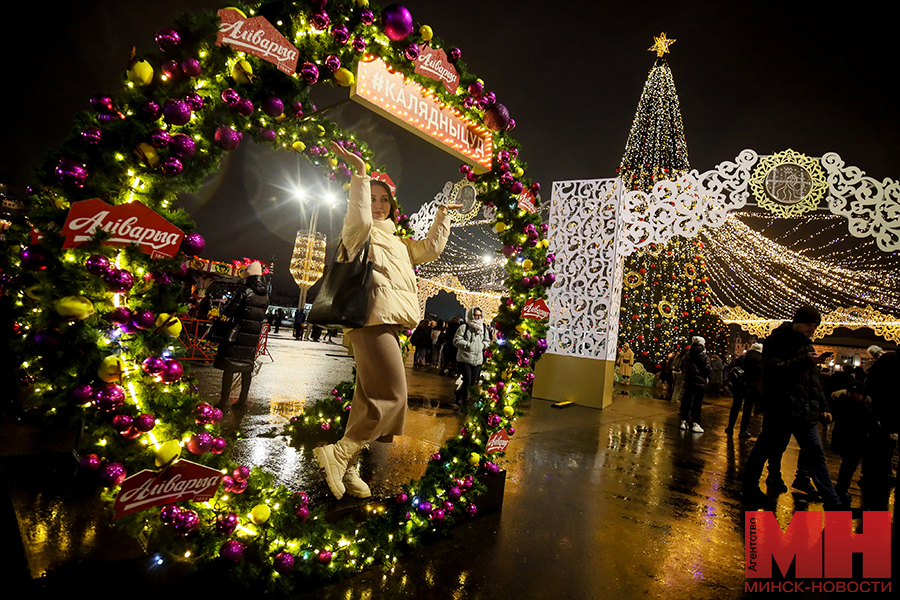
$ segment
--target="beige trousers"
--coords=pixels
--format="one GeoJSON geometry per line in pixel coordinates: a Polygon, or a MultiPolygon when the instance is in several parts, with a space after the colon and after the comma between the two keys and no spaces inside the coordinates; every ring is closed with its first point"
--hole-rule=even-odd
{"type": "Polygon", "coordinates": [[[394,435],[402,435],[407,411],[407,385],[405,369],[400,348],[397,325],[379,325],[352,330],[348,333],[356,362],[356,384],[350,413],[343,438],[363,445],[372,441],[391,442],[394,435]]]}

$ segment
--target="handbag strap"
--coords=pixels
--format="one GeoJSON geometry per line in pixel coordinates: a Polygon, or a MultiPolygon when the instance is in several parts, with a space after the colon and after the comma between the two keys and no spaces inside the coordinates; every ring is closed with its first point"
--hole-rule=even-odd
{"type": "Polygon", "coordinates": [[[341,253],[342,246],[346,252],[346,246],[344,246],[342,238],[340,239],[332,262],[354,262],[359,258],[361,253],[363,256],[363,262],[369,262],[368,258],[371,239],[370,235],[357,253],[356,257],[351,261],[349,255],[345,253],[347,260],[343,261],[338,260],[341,253]]]}

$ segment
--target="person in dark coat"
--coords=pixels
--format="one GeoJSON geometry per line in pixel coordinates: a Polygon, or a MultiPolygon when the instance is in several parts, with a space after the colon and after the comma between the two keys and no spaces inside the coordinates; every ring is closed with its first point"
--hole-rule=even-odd
{"type": "Polygon", "coordinates": [[[305,311],[298,308],[294,314],[294,330],[293,334],[295,340],[299,340],[302,336],[306,317],[305,311]]]}
{"type": "Polygon", "coordinates": [[[428,319],[422,319],[419,323],[411,337],[410,341],[415,348],[414,357],[414,367],[425,367],[431,350],[432,345],[431,336],[432,328],[428,319]]]}
{"type": "Polygon", "coordinates": [[[748,351],[730,363],[729,368],[729,378],[732,385],[733,401],[729,416],[729,422],[725,431],[731,436],[739,414],[743,406],[739,437],[748,439],[751,435],[748,430],[754,407],[758,401],[761,393],[762,373],[762,344],[757,343],[752,345],[748,351]]]}
{"type": "Polygon", "coordinates": [[[683,392],[680,406],[681,426],[682,431],[688,429],[696,433],[704,433],[700,421],[703,398],[708,385],[711,372],[711,363],[705,347],[705,339],[695,335],[687,354],[682,362],[682,368],[684,377],[683,392]]]}
{"type": "Polygon", "coordinates": [[[811,339],[821,321],[821,314],[815,307],[807,305],[797,309],[792,321],[781,324],[766,341],[763,348],[763,362],[764,416],[763,429],[746,463],[743,479],[742,492],[745,501],[773,509],[776,503],[759,489],[759,479],[766,460],[771,464],[779,463],[792,435],[800,447],[797,472],[809,473],[815,485],[815,489],[805,480],[795,480],[793,487],[809,494],[818,493],[822,498],[826,509],[840,509],[841,504],[831,480],[818,430],[818,422],[831,423],[832,416],[818,376],[818,366],[823,359],[816,354],[811,339]]]}
{"type": "Polygon", "coordinates": [[[897,435],[900,430],[900,372],[900,358],[896,351],[881,353],[867,371],[866,387],[872,400],[872,407],[880,424],[874,445],[873,454],[863,463],[863,478],[869,483],[883,486],[892,480],[896,481],[893,471],[892,460],[897,444],[897,435]]]}
{"type": "Polygon", "coordinates": [[[831,440],[831,450],[841,456],[842,461],[840,466],[835,489],[845,507],[850,505],[848,491],[853,477],[861,461],[869,457],[879,429],[877,417],[871,407],[872,401],[865,393],[865,386],[860,382],[853,382],[847,390],[841,390],[832,394],[830,405],[832,409],[835,423],[831,440]]]}
{"type": "Polygon", "coordinates": [[[239,398],[234,408],[241,411],[245,410],[259,340],[269,301],[260,263],[254,261],[244,269],[245,284],[235,292],[222,311],[224,315],[235,320],[238,325],[237,339],[233,342],[224,342],[219,345],[213,367],[223,371],[221,394],[218,408],[227,413],[231,407],[229,397],[234,374],[241,373],[241,389],[239,398]]]}

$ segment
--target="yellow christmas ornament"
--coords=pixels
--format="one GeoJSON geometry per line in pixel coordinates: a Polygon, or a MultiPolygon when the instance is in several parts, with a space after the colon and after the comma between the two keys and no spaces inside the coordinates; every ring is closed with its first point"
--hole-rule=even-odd
{"type": "Polygon", "coordinates": [[[251,64],[246,60],[241,59],[235,63],[232,69],[231,75],[239,84],[247,84],[251,82],[253,78],[253,70],[251,64]]]}
{"type": "Polygon", "coordinates": [[[524,170],[520,167],[514,172],[514,176],[517,178],[521,178],[524,174],[524,170]]]}
{"type": "Polygon", "coordinates": [[[247,17],[247,15],[241,10],[235,7],[227,7],[227,10],[233,10],[237,11],[245,20],[247,17]]]}
{"type": "Polygon", "coordinates": [[[181,444],[176,440],[169,440],[161,445],[156,451],[155,464],[158,468],[161,468],[169,465],[179,459],[181,452],[181,444]]]}
{"type": "Polygon", "coordinates": [[[513,416],[515,413],[515,409],[511,406],[506,406],[503,408],[503,412],[504,416],[508,418],[513,416]]]}
{"type": "Polygon", "coordinates": [[[474,452],[470,454],[469,461],[468,461],[470,465],[476,466],[480,463],[481,457],[478,453],[474,452]]]}
{"type": "Polygon", "coordinates": [[[334,168],[337,167],[338,163],[337,159],[333,157],[329,157],[329,163],[333,169],[334,168]]]}
{"type": "Polygon", "coordinates": [[[527,330],[527,326],[523,323],[519,323],[516,327],[517,332],[522,333],[523,333],[527,330]]]}
{"type": "Polygon", "coordinates": [[[324,127],[322,125],[318,125],[319,135],[320,137],[324,137],[326,135],[326,131],[324,127]]]}
{"type": "Polygon", "coordinates": [[[161,313],[157,318],[155,324],[157,330],[173,337],[178,337],[182,331],[183,326],[179,319],[166,313],[161,313]]]}
{"type": "Polygon", "coordinates": [[[528,271],[532,269],[533,267],[533,262],[529,259],[524,259],[522,263],[522,266],[524,270],[528,271]]]}
{"type": "Polygon", "coordinates": [[[78,320],[82,320],[88,317],[94,313],[94,309],[93,305],[89,299],[83,296],[67,296],[57,301],[55,305],[56,310],[59,315],[71,319],[78,320]]]}
{"type": "Polygon", "coordinates": [[[118,356],[107,356],[102,360],[97,372],[98,378],[107,383],[115,382],[120,380],[125,369],[124,361],[118,356]]]}
{"type": "Polygon", "coordinates": [[[269,506],[261,502],[252,508],[250,514],[250,520],[255,524],[260,525],[266,523],[269,519],[271,515],[271,510],[269,506]]]}
{"type": "Polygon", "coordinates": [[[292,148],[297,152],[302,152],[306,149],[306,145],[301,141],[297,140],[299,141],[295,141],[292,145],[292,148]]]}
{"type": "Polygon", "coordinates": [[[420,35],[425,42],[429,42],[433,37],[433,31],[431,27],[427,25],[423,25],[419,30],[420,35]]]}
{"type": "Polygon", "coordinates": [[[369,4],[368,0],[355,0],[356,2],[357,7],[362,8],[366,8],[369,4]]]}
{"type": "Polygon", "coordinates": [[[160,163],[160,159],[155,147],[148,143],[140,143],[135,150],[135,153],[139,158],[143,162],[151,167],[156,167],[160,163]]]}
{"type": "Polygon", "coordinates": [[[494,229],[497,233],[501,233],[504,232],[507,226],[504,222],[499,222],[495,224],[494,229]]]}
{"type": "Polygon", "coordinates": [[[336,82],[340,85],[344,87],[348,87],[353,85],[355,81],[355,77],[352,71],[351,71],[343,67],[338,69],[333,73],[333,77],[336,82]]]}
{"type": "Polygon", "coordinates": [[[127,79],[137,85],[144,86],[148,85],[153,81],[154,69],[148,61],[138,60],[133,63],[127,72],[127,79]]]}

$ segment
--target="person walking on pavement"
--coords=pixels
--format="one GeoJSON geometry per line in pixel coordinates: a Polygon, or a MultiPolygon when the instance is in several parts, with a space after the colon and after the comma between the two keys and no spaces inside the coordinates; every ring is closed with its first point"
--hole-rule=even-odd
{"type": "Polygon", "coordinates": [[[834,392],[831,396],[830,406],[832,407],[835,424],[832,433],[831,450],[842,457],[835,489],[844,507],[850,507],[850,498],[848,492],[852,479],[861,461],[870,459],[879,430],[879,424],[875,413],[871,407],[872,402],[865,392],[865,386],[860,382],[853,382],[848,389],[834,392]]]}
{"type": "Polygon", "coordinates": [[[818,366],[823,359],[816,355],[811,339],[821,321],[821,314],[814,306],[804,305],[797,309],[791,322],[781,324],[766,341],[763,347],[764,427],[745,465],[742,488],[745,501],[773,509],[776,503],[759,489],[759,480],[765,461],[779,463],[792,435],[800,447],[797,470],[808,472],[815,485],[815,490],[806,490],[803,481],[795,481],[793,487],[805,491],[816,492],[821,496],[826,510],[840,509],[842,505],[831,481],[818,429],[818,422],[830,423],[832,416],[818,377],[818,366]]]}
{"type": "Polygon", "coordinates": [[[705,338],[696,335],[692,340],[689,350],[682,362],[682,368],[684,376],[684,386],[680,406],[681,430],[690,430],[695,433],[703,433],[704,431],[700,424],[703,398],[708,385],[711,368],[710,361],[705,348],[705,338]]]}
{"type": "Polygon", "coordinates": [[[460,205],[441,205],[425,239],[419,241],[395,236],[399,211],[390,188],[383,182],[369,180],[364,159],[335,142],[331,146],[335,154],[352,168],[348,207],[342,230],[342,242],[349,256],[355,256],[366,241],[370,239],[370,256],[374,264],[372,285],[369,293],[365,326],[347,331],[356,362],[356,385],[351,409],[342,438],[336,443],[314,448],[314,454],[325,475],[330,491],[338,500],[346,493],[356,497],[370,497],[372,492],[356,470],[358,452],[372,441],[391,442],[394,436],[403,434],[408,401],[406,374],[399,339],[399,330],[414,327],[420,317],[415,274],[411,265],[435,260],[444,249],[450,232],[449,211],[460,205]]]}
{"type": "Polygon", "coordinates": [[[463,411],[468,411],[469,389],[480,381],[480,373],[484,358],[484,352],[490,346],[491,338],[489,328],[484,324],[482,308],[474,307],[468,311],[466,322],[459,326],[453,338],[453,344],[458,349],[456,361],[462,377],[462,384],[456,393],[456,405],[463,411]]]}
{"type": "Polygon", "coordinates": [[[294,330],[293,335],[295,340],[299,340],[302,336],[306,317],[304,310],[298,308],[294,314],[294,330]]]}
{"type": "Polygon", "coordinates": [[[244,269],[244,286],[235,291],[223,310],[224,315],[235,320],[238,327],[238,334],[235,342],[224,342],[219,344],[213,366],[223,371],[221,393],[217,407],[227,414],[230,410],[230,392],[235,372],[241,374],[241,388],[239,397],[233,409],[242,412],[246,410],[246,406],[258,344],[269,301],[266,284],[262,276],[262,270],[259,262],[253,262],[244,269]]]}
{"type": "Polygon", "coordinates": [[[762,344],[754,343],[747,352],[734,360],[729,367],[729,377],[732,383],[733,401],[729,416],[729,422],[725,431],[730,435],[732,434],[740,412],[743,407],[739,436],[741,438],[751,438],[748,427],[761,393],[762,375],[762,344]]]}
{"type": "Polygon", "coordinates": [[[900,358],[896,351],[886,352],[882,351],[867,371],[866,387],[872,400],[872,407],[880,425],[874,444],[874,449],[868,460],[864,461],[862,472],[865,485],[877,489],[885,489],[896,483],[896,477],[893,471],[892,460],[897,446],[898,432],[900,428],[900,407],[900,358]]]}

